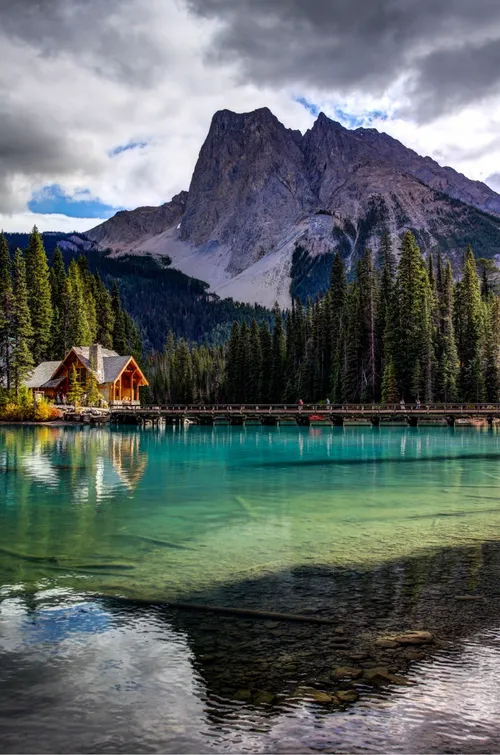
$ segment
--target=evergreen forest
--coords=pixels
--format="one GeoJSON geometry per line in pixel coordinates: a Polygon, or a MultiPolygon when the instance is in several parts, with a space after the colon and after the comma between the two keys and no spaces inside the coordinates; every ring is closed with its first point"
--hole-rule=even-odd
{"type": "MultiPolygon", "coordinates": [[[[56,245],[49,262],[40,233],[35,228],[27,239],[27,247],[10,252],[5,236],[0,234],[0,386],[5,393],[17,393],[33,367],[43,360],[60,360],[71,346],[97,342],[122,354],[132,354],[143,366],[151,385],[142,391],[144,403],[294,403],[300,399],[307,403],[329,400],[334,403],[416,402],[497,402],[500,398],[500,300],[495,279],[497,271],[489,260],[476,259],[470,247],[465,251],[461,273],[455,281],[450,263],[437,250],[425,260],[410,230],[403,236],[397,255],[387,234],[382,238],[377,261],[369,248],[349,276],[340,253],[333,255],[327,292],[305,301],[297,295],[288,311],[249,307],[228,300],[224,317],[218,318],[210,339],[205,331],[198,341],[169,327],[155,335],[156,348],[122,302],[131,299],[132,282],[145,279],[131,274],[129,282],[120,288],[112,274],[123,262],[103,258],[104,271],[89,264],[88,255],[65,258],[56,245]],[[231,313],[234,317],[232,329],[227,320],[231,313]]],[[[147,291],[138,284],[139,295],[147,298],[147,291]]],[[[202,289],[191,298],[197,300],[205,293],[202,289]]],[[[183,303],[189,316],[189,301],[183,303]]]]}
{"type": "Polygon", "coordinates": [[[489,260],[476,260],[470,246],[465,252],[460,277],[455,282],[449,260],[445,262],[438,250],[425,260],[411,231],[405,233],[397,256],[387,234],[382,238],[377,266],[368,248],[349,282],[341,254],[334,255],[330,275],[330,285],[325,294],[303,304],[299,298],[294,299],[290,310],[283,312],[276,307],[271,329],[266,321],[235,322],[225,347],[192,346],[170,334],[164,350],[148,357],[149,399],[159,403],[180,402],[288,403],[330,401],[334,403],[415,402],[500,401],[500,300],[494,281],[496,269],[489,260]]]}

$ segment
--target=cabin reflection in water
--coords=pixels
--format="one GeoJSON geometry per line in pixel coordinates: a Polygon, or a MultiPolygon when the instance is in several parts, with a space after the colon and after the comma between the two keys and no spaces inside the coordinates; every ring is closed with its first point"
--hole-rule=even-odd
{"type": "Polygon", "coordinates": [[[88,430],[51,427],[43,426],[22,432],[20,428],[2,430],[0,437],[0,469],[14,469],[36,484],[43,484],[51,488],[63,487],[67,497],[76,496],[81,503],[87,490],[89,503],[96,503],[102,498],[117,492],[123,487],[132,492],[143,478],[147,464],[147,454],[144,450],[144,437],[137,432],[117,433],[96,429],[88,430]]]}

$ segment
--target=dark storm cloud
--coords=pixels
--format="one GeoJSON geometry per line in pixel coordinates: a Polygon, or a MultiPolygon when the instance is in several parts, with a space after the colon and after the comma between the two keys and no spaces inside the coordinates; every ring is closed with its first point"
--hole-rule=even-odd
{"type": "Polygon", "coordinates": [[[22,107],[7,109],[4,104],[0,109],[0,211],[9,212],[20,209],[19,202],[13,189],[13,178],[21,176],[42,176],[47,172],[67,173],[78,169],[78,162],[70,142],[58,132],[57,124],[47,117],[41,123],[36,114],[22,107]]]}
{"type": "Polygon", "coordinates": [[[361,89],[378,95],[402,74],[408,74],[412,116],[420,120],[427,120],[496,92],[500,79],[500,3],[495,0],[188,0],[189,9],[199,16],[216,19],[221,26],[211,59],[239,61],[243,77],[256,83],[316,87],[327,91],[361,89]]]}
{"type": "Polygon", "coordinates": [[[0,26],[6,36],[29,44],[39,50],[41,55],[48,56],[65,53],[78,60],[81,65],[90,69],[99,75],[125,82],[131,87],[153,86],[168,57],[168,51],[153,44],[147,25],[141,25],[140,8],[138,4],[124,0],[0,0],[0,26]]]}
{"type": "MultiPolygon", "coordinates": [[[[66,176],[83,169],[90,173],[100,169],[100,162],[88,141],[77,136],[78,124],[72,123],[61,89],[62,98],[57,104],[43,99],[35,105],[24,95],[18,96],[18,75],[23,77],[23,92],[38,89],[37,94],[44,91],[45,81],[36,77],[37,62],[57,60],[62,75],[70,63],[91,73],[94,78],[109,80],[124,88],[132,100],[135,92],[154,87],[156,75],[165,65],[165,53],[150,39],[147,23],[140,27],[140,4],[129,0],[0,0],[0,212],[9,213],[24,208],[27,182],[43,181],[44,176],[66,176]],[[26,62],[22,68],[6,49],[6,43],[24,51],[26,62]]],[[[93,99],[91,90],[81,91],[82,101],[88,100],[89,113],[100,104],[93,99]]],[[[47,81],[47,90],[55,82],[47,81]]]]}

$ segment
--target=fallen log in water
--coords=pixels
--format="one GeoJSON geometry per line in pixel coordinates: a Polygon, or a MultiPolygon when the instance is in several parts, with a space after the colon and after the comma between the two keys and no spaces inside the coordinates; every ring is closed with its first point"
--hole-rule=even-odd
{"type": "Polygon", "coordinates": [[[170,549],[181,550],[194,550],[193,548],[184,544],[153,537],[135,534],[121,533],[114,536],[121,539],[138,540],[153,545],[170,549]]]}
{"type": "Polygon", "coordinates": [[[165,603],[168,607],[188,611],[211,612],[248,618],[263,619],[269,619],[277,621],[281,621],[311,623],[331,625],[334,623],[331,619],[320,617],[297,614],[282,613],[262,610],[219,606],[179,602],[174,601],[165,603]]]}

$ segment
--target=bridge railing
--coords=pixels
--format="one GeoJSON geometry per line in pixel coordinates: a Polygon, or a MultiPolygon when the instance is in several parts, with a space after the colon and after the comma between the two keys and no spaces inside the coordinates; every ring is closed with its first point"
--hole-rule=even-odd
{"type": "Polygon", "coordinates": [[[479,403],[468,403],[397,404],[374,404],[362,403],[336,404],[326,405],[322,403],[297,405],[284,403],[264,404],[240,404],[232,403],[210,404],[152,404],[137,406],[132,406],[126,403],[113,405],[111,412],[115,411],[135,413],[146,412],[166,412],[178,414],[187,414],[191,413],[204,414],[221,413],[225,412],[233,414],[238,413],[280,414],[287,413],[310,413],[329,415],[333,414],[358,413],[376,414],[383,413],[401,414],[414,413],[460,413],[479,412],[483,413],[489,411],[500,412],[500,403],[483,402],[479,403]]]}

